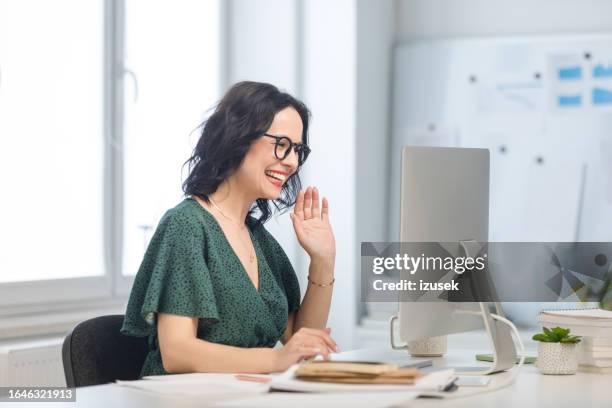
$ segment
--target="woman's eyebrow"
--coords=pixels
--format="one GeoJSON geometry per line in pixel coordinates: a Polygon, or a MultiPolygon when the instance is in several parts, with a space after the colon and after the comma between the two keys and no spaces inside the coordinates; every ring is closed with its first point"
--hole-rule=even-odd
{"type": "Polygon", "coordinates": [[[299,145],[301,145],[304,143],[300,140],[299,142],[293,142],[293,141],[288,135],[284,134],[278,134],[280,133],[273,134],[271,133],[269,134],[278,137],[285,137],[292,141],[292,143],[299,145]]]}

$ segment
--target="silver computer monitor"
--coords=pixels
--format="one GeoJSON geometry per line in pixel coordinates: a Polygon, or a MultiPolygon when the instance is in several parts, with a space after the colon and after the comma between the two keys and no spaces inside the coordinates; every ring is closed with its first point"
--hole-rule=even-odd
{"type": "MultiPolygon", "coordinates": [[[[466,242],[486,243],[488,239],[489,199],[489,153],[488,149],[463,148],[416,147],[404,147],[402,154],[400,205],[400,242],[434,242],[461,245],[466,242]]],[[[516,351],[508,328],[491,317],[489,306],[495,306],[498,316],[503,313],[499,304],[456,302],[399,302],[400,339],[404,342],[485,328],[492,345],[494,364],[485,370],[467,370],[473,373],[492,373],[507,369],[514,365],[516,351]]]]}
{"type": "MultiPolygon", "coordinates": [[[[488,149],[424,147],[404,147],[402,154],[400,197],[400,242],[425,242],[458,243],[464,241],[488,242],[489,192],[489,153],[488,149]]],[[[400,337],[402,341],[407,341],[484,328],[482,318],[463,314],[459,316],[455,313],[456,308],[479,310],[480,306],[472,303],[428,302],[403,302],[399,307],[400,337]]]]}

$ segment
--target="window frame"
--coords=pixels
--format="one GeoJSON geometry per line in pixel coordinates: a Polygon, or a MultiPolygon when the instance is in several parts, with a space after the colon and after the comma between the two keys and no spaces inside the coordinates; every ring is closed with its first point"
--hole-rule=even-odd
{"type": "MultiPolygon", "coordinates": [[[[0,283],[0,318],[5,321],[0,326],[0,339],[14,337],[25,332],[29,334],[46,334],[71,329],[77,317],[89,313],[93,315],[123,311],[135,277],[122,274],[123,228],[123,173],[124,160],[122,149],[123,142],[124,102],[123,94],[126,74],[124,50],[125,40],[125,0],[104,0],[103,5],[103,82],[103,135],[104,139],[103,162],[103,249],[104,275],[99,276],[0,283]],[[52,325],[32,324],[32,319],[52,315],[61,315],[65,323],[52,325]]],[[[218,89],[227,82],[227,73],[229,53],[227,49],[229,23],[228,3],[218,0],[219,26],[218,40],[220,44],[218,58],[219,70],[218,89]]]]}

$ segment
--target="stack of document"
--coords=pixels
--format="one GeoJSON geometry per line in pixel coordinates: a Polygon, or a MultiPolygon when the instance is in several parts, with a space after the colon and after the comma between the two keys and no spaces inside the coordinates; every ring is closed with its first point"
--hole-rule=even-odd
{"type": "Polygon", "coordinates": [[[538,318],[543,327],[553,327],[558,326],[570,329],[573,335],[584,336],[579,346],[578,361],[580,370],[585,371],[603,373],[612,373],[612,311],[597,309],[581,309],[577,310],[567,310],[543,311],[538,318]]]}
{"type": "Polygon", "coordinates": [[[159,395],[201,400],[207,406],[225,408],[263,407],[268,408],[289,406],[293,408],[320,406],[350,406],[354,408],[379,408],[393,406],[403,406],[406,402],[419,396],[445,397],[452,393],[444,392],[458,379],[453,370],[443,370],[420,376],[414,380],[414,384],[375,384],[329,383],[299,380],[294,373],[301,366],[295,365],[284,373],[277,375],[204,374],[184,374],[146,377],[142,380],[130,381],[116,381],[119,386],[133,388],[159,395]],[[270,391],[299,391],[295,392],[268,392],[270,391]]]}
{"type": "Polygon", "coordinates": [[[539,316],[538,319],[544,327],[553,327],[558,326],[571,329],[571,334],[582,336],[595,337],[612,337],[612,311],[600,309],[576,309],[574,310],[558,310],[542,311],[539,316]]]}
{"type": "Polygon", "coordinates": [[[339,383],[362,384],[414,384],[415,380],[423,376],[417,368],[399,368],[396,364],[376,363],[343,362],[313,361],[303,365],[296,370],[295,374],[296,378],[307,381],[339,383]]]}
{"type": "Polygon", "coordinates": [[[600,373],[612,373],[612,337],[585,337],[581,343],[578,358],[579,365],[581,370],[584,371],[600,373]]]}
{"type": "Polygon", "coordinates": [[[416,391],[421,395],[443,396],[443,391],[452,387],[458,378],[453,369],[449,369],[437,371],[415,378],[413,384],[408,384],[370,383],[366,384],[360,383],[348,383],[313,381],[306,381],[296,375],[299,365],[294,365],[283,373],[273,378],[271,382],[271,390],[299,392],[312,392],[316,393],[321,392],[367,392],[416,391]]]}

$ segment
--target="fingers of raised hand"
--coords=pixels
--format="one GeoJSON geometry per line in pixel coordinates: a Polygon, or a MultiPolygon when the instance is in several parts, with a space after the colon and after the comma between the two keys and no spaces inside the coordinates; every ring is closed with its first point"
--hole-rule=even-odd
{"type": "Polygon", "coordinates": [[[329,221],[329,203],[327,199],[327,198],[324,197],[322,201],[322,208],[321,215],[323,220],[325,221],[329,221]]]}
{"type": "Polygon", "coordinates": [[[321,214],[319,202],[319,192],[317,188],[313,186],[312,191],[312,216],[315,218],[320,218],[321,214]]]}
{"type": "Polygon", "coordinates": [[[304,191],[300,190],[297,195],[296,202],[294,208],[294,212],[297,217],[299,217],[300,220],[304,220],[304,191]]]}
{"type": "Polygon", "coordinates": [[[295,230],[299,238],[303,232],[303,227],[302,223],[303,217],[301,219],[299,215],[295,214],[290,214],[290,217],[292,221],[295,230]]]}
{"type": "Polygon", "coordinates": [[[309,219],[313,217],[312,211],[313,193],[313,189],[312,187],[308,187],[305,192],[304,199],[303,212],[304,210],[304,219],[308,220],[309,219]]]}

